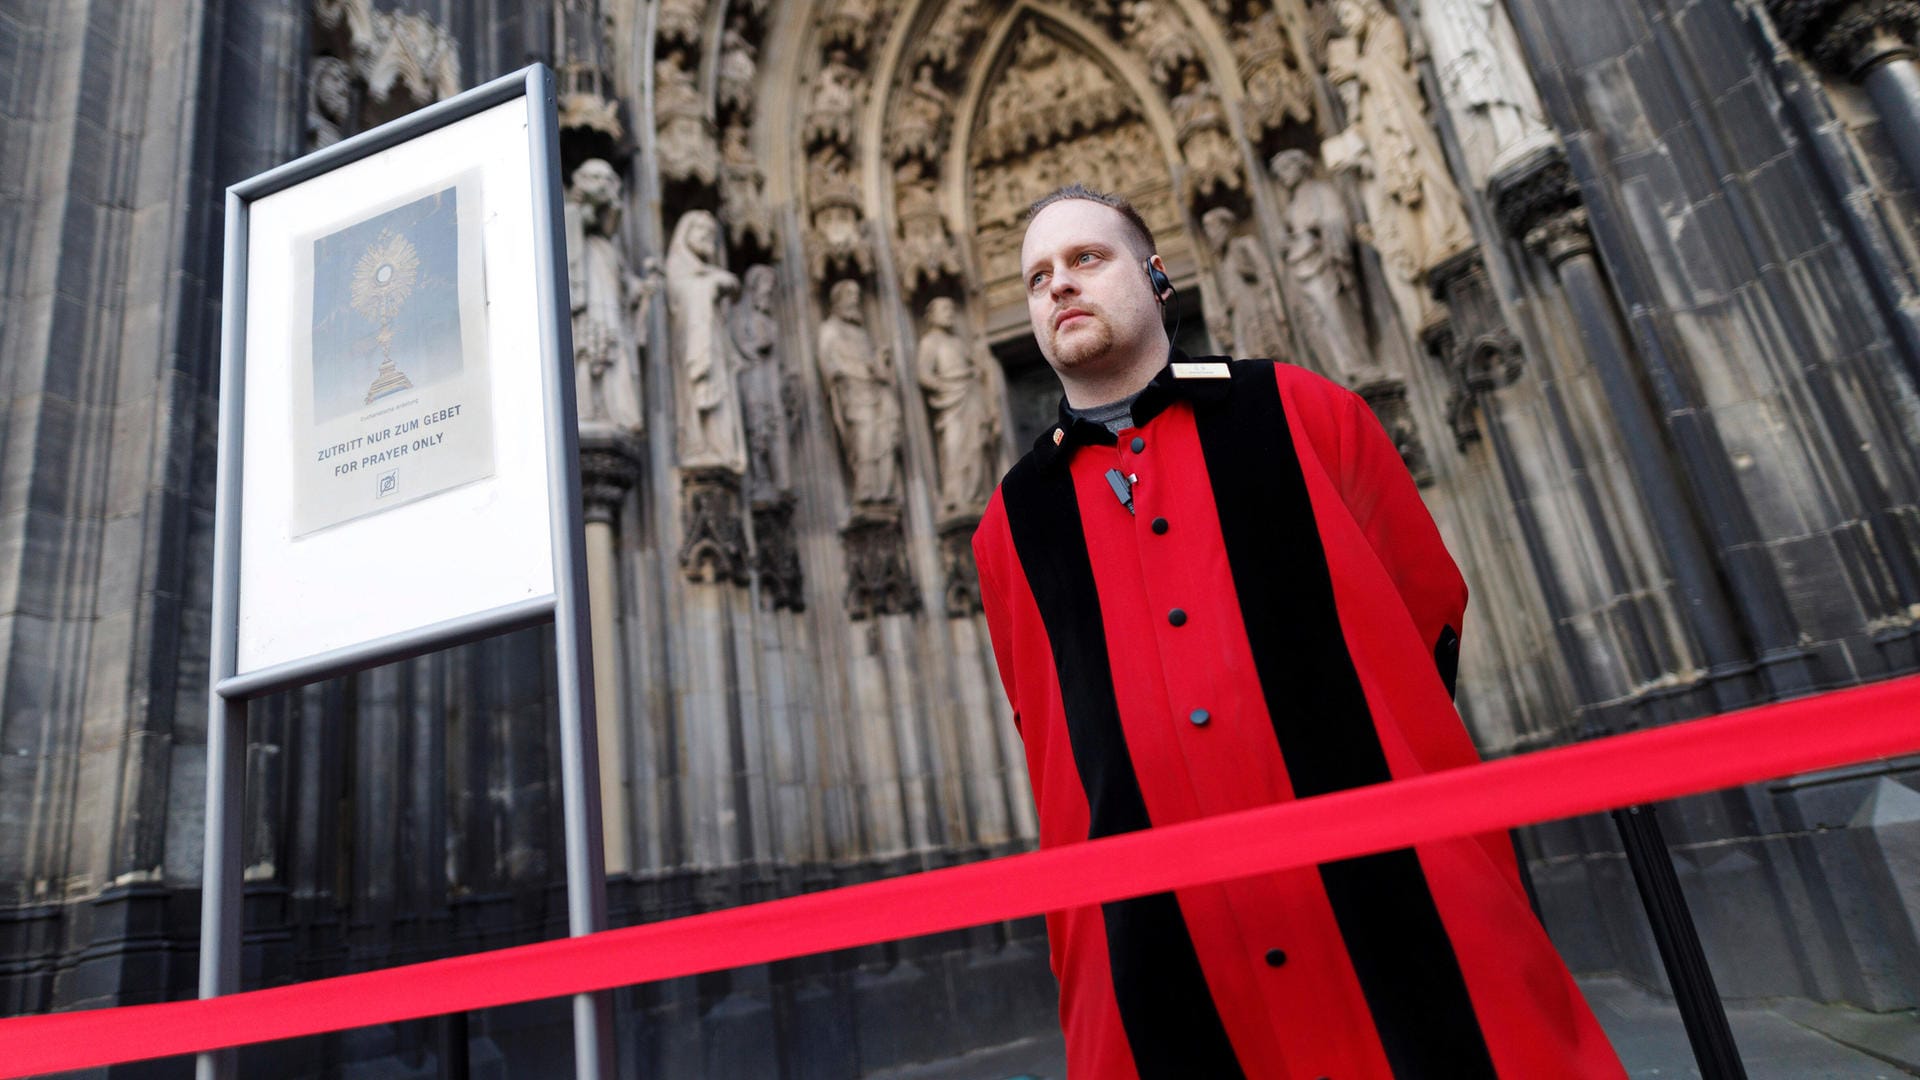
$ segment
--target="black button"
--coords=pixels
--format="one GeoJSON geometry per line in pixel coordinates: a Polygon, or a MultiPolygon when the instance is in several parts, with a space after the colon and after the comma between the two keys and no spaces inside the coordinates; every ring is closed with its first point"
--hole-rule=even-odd
{"type": "Polygon", "coordinates": [[[1162,535],[1166,534],[1169,528],[1169,522],[1163,517],[1155,517],[1151,523],[1151,528],[1154,533],[1158,535],[1162,535]]]}
{"type": "Polygon", "coordinates": [[[1270,966],[1275,967],[1279,967],[1285,964],[1287,959],[1287,955],[1283,950],[1276,948],[1268,949],[1265,955],[1266,963],[1270,966]]]}
{"type": "Polygon", "coordinates": [[[1171,625],[1175,627],[1183,626],[1187,620],[1187,615],[1182,608],[1172,608],[1168,614],[1168,620],[1171,625]]]}
{"type": "Polygon", "coordinates": [[[1210,719],[1210,713],[1205,709],[1195,709],[1190,714],[1189,718],[1191,723],[1196,726],[1203,726],[1209,723],[1210,719]]]}
{"type": "Polygon", "coordinates": [[[1131,440],[1130,447],[1132,451],[1137,454],[1143,451],[1145,447],[1145,442],[1143,438],[1136,436],[1131,440]]]}

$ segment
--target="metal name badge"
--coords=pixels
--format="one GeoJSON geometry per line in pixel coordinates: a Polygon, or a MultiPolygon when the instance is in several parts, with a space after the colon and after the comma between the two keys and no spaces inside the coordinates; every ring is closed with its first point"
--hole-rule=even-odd
{"type": "Polygon", "coordinates": [[[1223,379],[1230,378],[1229,366],[1223,362],[1192,362],[1190,363],[1175,363],[1171,365],[1173,377],[1177,379],[1223,379]]]}

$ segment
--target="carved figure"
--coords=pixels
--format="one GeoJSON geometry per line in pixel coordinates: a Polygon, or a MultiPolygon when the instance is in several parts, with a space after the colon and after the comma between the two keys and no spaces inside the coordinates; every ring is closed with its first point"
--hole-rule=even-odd
{"type": "Polygon", "coordinates": [[[458,44],[448,32],[425,15],[374,10],[373,0],[316,0],[315,11],[323,27],[346,29],[354,72],[366,89],[368,100],[375,105],[387,105],[397,87],[408,100],[395,103],[399,108],[381,110],[380,121],[418,106],[458,94],[461,83],[458,44]]]}
{"type": "Polygon", "coordinates": [[[813,94],[803,126],[803,138],[810,145],[822,141],[832,142],[842,147],[851,146],[860,91],[860,74],[848,62],[847,53],[834,49],[815,76],[813,94]]]}
{"type": "Polygon", "coordinates": [[[921,64],[913,83],[900,96],[894,116],[891,137],[893,160],[897,161],[909,156],[917,156],[929,162],[937,160],[940,149],[941,124],[948,105],[948,95],[934,83],[934,71],[931,64],[921,64]]]}
{"type": "Polygon", "coordinates": [[[846,278],[831,286],[829,314],[818,329],[816,352],[842,454],[852,478],[852,499],[857,515],[863,511],[888,513],[897,508],[900,482],[898,455],[902,429],[902,416],[888,350],[874,345],[864,325],[860,283],[846,278]]]}
{"type": "Polygon", "coordinates": [[[1166,86],[1187,62],[1198,62],[1199,50],[1192,36],[1179,16],[1155,0],[1132,0],[1123,6],[1125,32],[1129,43],[1146,58],[1150,70],[1156,82],[1166,86]]]}
{"type": "Polygon", "coordinates": [[[313,150],[331,145],[352,133],[356,128],[353,105],[352,71],[344,60],[330,56],[315,57],[310,70],[307,121],[308,146],[313,150]]]}
{"type": "Polygon", "coordinates": [[[1182,153],[1188,167],[1188,183],[1192,192],[1203,197],[1210,196],[1218,189],[1237,191],[1243,187],[1240,156],[1231,138],[1224,110],[1209,81],[1203,77],[1200,65],[1195,61],[1187,65],[1182,81],[1185,88],[1170,104],[1182,153]]]}
{"type": "Polygon", "coordinates": [[[791,486],[789,452],[789,393],[779,352],[779,325],[775,310],[776,273],[771,265],[757,264],[745,270],[741,301],[734,306],[729,323],[729,335],[739,375],[748,453],[751,500],[757,505],[788,490],[791,486]]]}
{"type": "Polygon", "coordinates": [[[719,224],[710,212],[690,209],[677,221],[666,259],[666,286],[676,374],[678,455],[682,468],[719,468],[738,474],[745,472],[746,458],[737,395],[723,331],[727,301],[738,292],[738,278],[716,265],[719,224]]]}
{"type": "Polygon", "coordinates": [[[655,64],[655,110],[657,118],[657,151],[662,175],[665,179],[713,184],[718,177],[719,157],[711,122],[707,116],[692,74],[681,52],[672,51],[655,64]]]}
{"type": "Polygon", "coordinates": [[[663,42],[674,42],[694,47],[701,41],[706,10],[706,0],[660,0],[656,23],[656,38],[663,42]]]}
{"type": "Polygon", "coordinates": [[[886,13],[877,0],[836,0],[821,19],[821,36],[823,41],[830,44],[842,44],[857,53],[863,53],[871,36],[884,26],[886,13]]]}
{"type": "Polygon", "coordinates": [[[657,275],[634,275],[619,240],[622,188],[621,178],[605,160],[589,158],[573,171],[566,197],[565,216],[578,415],[581,425],[607,425],[624,432],[637,432],[644,424],[637,364],[640,342],[644,336],[644,305],[658,288],[657,275]]]}
{"type": "Polygon", "coordinates": [[[748,142],[748,128],[737,121],[728,125],[722,139],[721,203],[723,215],[731,236],[737,243],[751,241],[764,250],[772,250],[774,235],[773,211],[766,203],[763,190],[764,178],[748,142]]]}
{"type": "Polygon", "coordinates": [[[718,72],[718,103],[724,109],[731,109],[744,113],[751,106],[757,72],[757,50],[744,31],[742,20],[736,17],[724,32],[718,72]]]}
{"type": "Polygon", "coordinates": [[[942,73],[954,70],[964,55],[972,37],[980,28],[979,0],[951,0],[942,9],[928,29],[917,54],[918,60],[931,63],[942,73]]]}
{"type": "Polygon", "coordinates": [[[1425,103],[1411,68],[1404,26],[1376,0],[1337,0],[1335,11],[1345,35],[1328,44],[1328,67],[1346,108],[1351,136],[1336,141],[1335,156],[1341,164],[1369,174],[1369,215],[1376,245],[1394,272],[1406,282],[1418,283],[1430,268],[1474,243],[1461,200],[1427,118],[1425,103]]]}
{"type": "Polygon", "coordinates": [[[809,198],[812,220],[807,239],[811,272],[814,280],[823,280],[836,268],[853,268],[862,274],[871,272],[872,256],[862,228],[860,189],[851,174],[851,165],[845,153],[830,145],[817,152],[809,162],[809,198]]]}
{"type": "Polygon", "coordinates": [[[1239,217],[1228,207],[1215,207],[1202,216],[1202,228],[1219,262],[1219,281],[1226,317],[1211,327],[1225,350],[1243,357],[1280,358],[1288,355],[1285,314],[1275,301],[1275,283],[1265,254],[1252,236],[1233,236],[1239,217]]]}
{"type": "Polygon", "coordinates": [[[1311,157],[1295,148],[1277,154],[1269,165],[1277,182],[1289,193],[1286,215],[1285,264],[1302,307],[1297,313],[1302,340],[1324,372],[1360,383],[1380,374],[1368,348],[1366,332],[1357,303],[1359,285],[1353,262],[1353,229],[1342,195],[1329,179],[1316,175],[1311,157]]]}
{"type": "Polygon", "coordinates": [[[923,175],[923,166],[917,162],[906,162],[896,173],[896,214],[900,227],[896,254],[901,280],[909,290],[934,282],[943,274],[959,275],[961,268],[958,251],[949,234],[938,202],[936,185],[933,178],[923,175]]]}
{"type": "Polygon", "coordinates": [[[917,377],[932,416],[939,474],[937,489],[938,512],[943,519],[976,511],[992,492],[1000,420],[998,394],[990,368],[991,356],[984,361],[955,333],[956,305],[949,297],[937,297],[929,303],[924,314],[928,328],[919,343],[916,358],[917,377]]]}
{"type": "Polygon", "coordinates": [[[1248,23],[1232,43],[1246,90],[1244,111],[1251,136],[1257,138],[1288,123],[1310,124],[1314,115],[1313,77],[1302,66],[1277,10],[1270,10],[1248,23]]]}
{"type": "Polygon", "coordinates": [[[1467,116],[1469,124],[1485,128],[1485,138],[1474,138],[1470,130],[1462,141],[1483,174],[1505,155],[1540,144],[1549,134],[1540,104],[1531,84],[1515,73],[1526,71],[1511,26],[1492,0],[1423,0],[1422,12],[1428,45],[1447,101],[1467,116]]]}

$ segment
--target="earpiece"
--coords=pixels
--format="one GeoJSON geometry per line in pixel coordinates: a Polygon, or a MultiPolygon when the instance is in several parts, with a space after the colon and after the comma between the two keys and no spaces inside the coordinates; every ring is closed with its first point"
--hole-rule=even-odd
{"type": "Polygon", "coordinates": [[[1174,287],[1168,277],[1163,271],[1149,263],[1146,268],[1156,299],[1164,303],[1169,297],[1163,295],[1174,291],[1174,287]]]}

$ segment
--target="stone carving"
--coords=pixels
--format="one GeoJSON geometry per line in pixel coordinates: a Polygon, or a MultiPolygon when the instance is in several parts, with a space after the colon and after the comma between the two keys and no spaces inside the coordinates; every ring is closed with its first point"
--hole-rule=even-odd
{"type": "Polygon", "coordinates": [[[1450,389],[1446,415],[1459,450],[1482,437],[1476,418],[1477,404],[1486,394],[1513,383],[1521,374],[1523,355],[1517,338],[1506,326],[1480,251],[1474,248],[1433,269],[1429,277],[1436,298],[1445,302],[1452,317],[1429,332],[1423,344],[1447,372],[1450,389]]]}
{"type": "Polygon", "coordinates": [[[357,129],[353,79],[349,65],[338,57],[320,56],[313,59],[309,74],[307,124],[308,145],[310,149],[319,149],[336,143],[357,129]]]}
{"type": "Polygon", "coordinates": [[[678,555],[683,571],[691,581],[710,584],[729,582],[739,585],[748,585],[746,540],[740,511],[739,476],[729,470],[704,468],[690,470],[683,474],[682,509],[683,540],[678,555]]]}
{"type": "Polygon", "coordinates": [[[855,127],[855,117],[861,93],[861,79],[858,71],[850,65],[845,51],[833,50],[813,79],[813,93],[803,125],[802,136],[809,146],[827,141],[843,148],[852,146],[855,127]]]}
{"type": "Polygon", "coordinates": [[[632,272],[619,237],[623,182],[609,163],[595,157],[575,168],[566,194],[565,217],[578,418],[583,429],[597,425],[634,433],[644,425],[637,360],[645,319],[644,305],[658,287],[657,273],[642,277],[632,272]]]}
{"type": "Polygon", "coordinates": [[[982,113],[985,120],[972,139],[975,164],[1002,160],[1073,137],[1077,133],[1099,130],[1136,114],[1132,95],[1118,85],[1091,57],[1064,47],[1034,25],[1028,23],[1015,45],[1014,59],[1000,83],[989,92],[982,113]]]}
{"type": "Polygon", "coordinates": [[[744,113],[751,107],[757,73],[757,50],[746,34],[744,20],[736,16],[724,32],[719,64],[717,97],[720,108],[744,113]]]}
{"type": "Polygon", "coordinates": [[[854,272],[864,275],[872,271],[872,257],[861,220],[859,187],[851,174],[851,164],[846,154],[836,147],[828,146],[816,152],[809,162],[809,199],[812,217],[807,239],[810,272],[814,281],[824,281],[832,272],[854,272]]]}
{"type": "Polygon", "coordinates": [[[1912,45],[1920,36],[1920,4],[1912,0],[1764,0],[1765,7],[1783,38],[1803,52],[1830,75],[1855,78],[1867,65],[1901,52],[1911,55],[1912,45]]]}
{"type": "Polygon", "coordinates": [[[943,519],[977,511],[985,503],[997,478],[995,468],[1000,427],[1000,395],[993,376],[991,356],[970,348],[955,331],[957,308],[951,297],[935,297],[924,311],[927,329],[918,343],[915,369],[931,416],[938,469],[937,514],[943,519]]]}
{"type": "Polygon", "coordinates": [[[1186,64],[1199,62],[1200,52],[1192,33],[1178,14],[1157,0],[1131,0],[1122,7],[1124,28],[1128,44],[1144,58],[1155,81],[1168,87],[1186,64]]]}
{"type": "Polygon", "coordinates": [[[656,22],[656,39],[663,44],[675,44],[693,48],[697,47],[703,38],[707,4],[705,0],[659,0],[656,22]]]}
{"type": "Polygon", "coordinates": [[[1303,343],[1325,373],[1357,382],[1377,376],[1358,304],[1359,284],[1353,261],[1353,229],[1345,203],[1334,183],[1316,174],[1310,156],[1296,149],[1280,152],[1269,164],[1276,180],[1288,193],[1284,262],[1302,309],[1296,313],[1303,343]]]}
{"type": "Polygon", "coordinates": [[[949,97],[934,82],[933,64],[924,63],[919,66],[914,82],[901,93],[895,106],[890,135],[890,147],[893,161],[899,161],[907,157],[916,157],[928,162],[936,162],[942,149],[942,122],[948,107],[949,97]]]}
{"type": "Polygon", "coordinates": [[[864,53],[868,43],[885,24],[887,11],[883,0],[829,0],[826,12],[820,21],[822,42],[829,45],[842,45],[856,53],[864,53]]]}
{"type": "Polygon", "coordinates": [[[712,123],[707,116],[691,71],[683,54],[673,50],[655,64],[656,149],[662,177],[668,180],[712,185],[719,177],[719,158],[712,123]]]}
{"type": "Polygon", "coordinates": [[[818,330],[816,352],[844,462],[852,478],[851,499],[857,515],[897,507],[900,485],[898,454],[902,430],[902,417],[888,350],[874,345],[865,327],[860,282],[847,279],[836,282],[830,290],[830,310],[818,330]]]}
{"type": "Polygon", "coordinates": [[[1243,189],[1240,155],[1230,133],[1224,109],[1210,82],[1203,77],[1199,63],[1187,64],[1183,78],[1184,90],[1172,99],[1171,108],[1181,151],[1187,167],[1187,181],[1191,195],[1209,199],[1218,191],[1237,191],[1243,189]]]}
{"type": "Polygon", "coordinates": [[[1243,110],[1250,138],[1257,139],[1290,123],[1310,124],[1314,116],[1313,75],[1303,67],[1276,9],[1268,9],[1264,14],[1244,24],[1231,43],[1246,92],[1243,110]]]}
{"type": "Polygon", "coordinates": [[[1462,121],[1459,125],[1462,149],[1472,169],[1481,177],[1550,137],[1538,97],[1524,74],[1527,69],[1508,19],[1495,0],[1422,0],[1421,11],[1428,47],[1446,101],[1462,121]]]}
{"type": "Polygon", "coordinates": [[[897,515],[856,516],[842,531],[846,555],[847,592],[846,603],[849,617],[857,621],[888,614],[908,614],[920,609],[919,594],[911,575],[900,522],[897,515]]]}
{"type": "Polygon", "coordinates": [[[741,301],[734,306],[729,323],[729,335],[738,372],[748,451],[749,499],[754,506],[789,491],[791,486],[788,418],[792,396],[778,351],[780,327],[775,310],[777,275],[772,266],[760,264],[748,268],[744,275],[741,301]]]}
{"type": "Polygon", "coordinates": [[[746,450],[740,422],[738,397],[724,333],[727,302],[738,292],[738,278],[717,265],[719,224],[710,212],[690,209],[676,223],[666,259],[666,284],[676,380],[678,457],[681,467],[723,470],[738,475],[746,470],[746,450]]]}
{"type": "Polygon", "coordinates": [[[580,446],[578,453],[585,522],[617,525],[620,509],[628,492],[639,483],[641,474],[640,463],[628,449],[617,443],[601,442],[580,446]]]}
{"type": "Polygon", "coordinates": [[[952,72],[958,67],[975,35],[981,28],[980,0],[949,0],[928,28],[915,56],[917,61],[933,64],[940,75],[952,72]]]}
{"type": "Polygon", "coordinates": [[[1215,207],[1202,215],[1202,229],[1219,263],[1219,283],[1225,318],[1210,321],[1210,329],[1220,346],[1231,354],[1245,357],[1288,358],[1286,315],[1276,302],[1276,284],[1265,252],[1253,235],[1234,236],[1239,218],[1231,208],[1215,207]]]}
{"type": "Polygon", "coordinates": [[[748,141],[748,127],[737,121],[728,125],[723,135],[722,148],[721,208],[730,236],[735,243],[752,243],[764,251],[772,251],[775,231],[773,211],[764,198],[764,179],[748,141]]]}
{"type": "Polygon", "coordinates": [[[958,276],[962,269],[957,248],[950,235],[938,201],[935,180],[922,174],[923,166],[917,162],[908,162],[896,173],[896,216],[900,225],[899,241],[896,247],[896,260],[901,280],[909,291],[936,283],[942,276],[958,276]]]}
{"type": "Polygon", "coordinates": [[[1355,390],[1367,403],[1390,437],[1417,485],[1423,487],[1431,485],[1435,478],[1411,412],[1404,382],[1394,377],[1356,386],[1355,390]]]}
{"type": "Polygon", "coordinates": [[[754,565],[761,592],[762,604],[771,610],[805,611],[803,575],[793,523],[794,504],[790,496],[754,505],[751,510],[754,538],[754,565]]]}
{"type": "Polygon", "coordinates": [[[1559,145],[1550,143],[1497,174],[1488,185],[1496,219],[1508,236],[1519,238],[1557,267],[1565,259],[1592,252],[1592,242],[1581,194],[1559,145]]]}
{"type": "Polygon", "coordinates": [[[1412,70],[1404,26],[1376,0],[1337,0],[1336,10],[1344,36],[1328,43],[1328,73],[1339,89],[1350,126],[1326,147],[1329,162],[1364,174],[1372,239],[1399,285],[1397,294],[1419,325],[1431,310],[1419,285],[1429,268],[1474,244],[1461,199],[1427,119],[1424,101],[1412,70]]]}
{"type": "Polygon", "coordinates": [[[978,574],[971,541],[979,522],[978,516],[967,516],[944,523],[939,529],[942,564],[945,577],[944,604],[947,616],[955,618],[968,617],[982,612],[978,574]]]}
{"type": "Polygon", "coordinates": [[[388,105],[398,89],[404,100],[391,101],[391,108],[375,109],[376,115],[365,118],[370,124],[384,121],[416,107],[452,96],[459,91],[461,83],[458,44],[449,33],[425,15],[375,10],[372,0],[315,0],[314,10],[322,28],[346,33],[351,66],[372,106],[388,105]]]}

